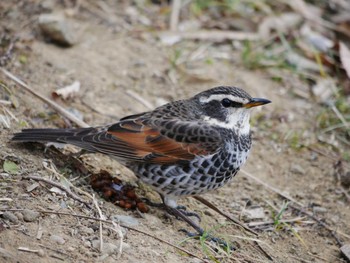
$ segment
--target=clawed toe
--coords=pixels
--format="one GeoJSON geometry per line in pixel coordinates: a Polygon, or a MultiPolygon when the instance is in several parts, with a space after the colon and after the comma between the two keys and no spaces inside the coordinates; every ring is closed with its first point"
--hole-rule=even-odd
{"type": "Polygon", "coordinates": [[[236,250],[236,248],[225,241],[219,238],[211,236],[210,234],[204,232],[204,231],[201,233],[197,233],[191,232],[185,229],[181,229],[178,231],[183,232],[189,237],[194,238],[198,238],[198,239],[202,236],[206,240],[211,241],[217,244],[221,247],[225,249],[236,250]]]}
{"type": "Polygon", "coordinates": [[[191,211],[187,211],[187,210],[186,206],[177,206],[177,208],[175,209],[181,210],[181,211],[185,216],[190,217],[196,217],[199,221],[200,222],[201,222],[201,218],[198,213],[191,211]]]}

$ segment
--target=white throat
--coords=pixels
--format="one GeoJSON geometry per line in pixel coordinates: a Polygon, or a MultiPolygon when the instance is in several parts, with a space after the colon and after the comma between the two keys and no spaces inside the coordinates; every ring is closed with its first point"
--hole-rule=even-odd
{"type": "Polygon", "coordinates": [[[221,127],[235,130],[237,134],[244,135],[248,135],[250,132],[250,122],[249,124],[250,116],[250,111],[242,108],[243,109],[230,109],[230,113],[227,120],[225,121],[221,121],[215,118],[212,118],[208,116],[205,116],[203,120],[204,121],[211,125],[215,125],[221,127]]]}

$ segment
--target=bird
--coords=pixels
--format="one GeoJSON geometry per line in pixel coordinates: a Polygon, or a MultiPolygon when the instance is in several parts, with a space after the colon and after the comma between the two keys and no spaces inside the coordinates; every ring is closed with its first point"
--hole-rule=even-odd
{"type": "Polygon", "coordinates": [[[139,113],[121,118],[118,122],[104,126],[84,128],[52,129],[25,129],[13,136],[12,140],[18,142],[55,142],[75,145],[89,152],[106,154],[115,159],[128,168],[142,181],[151,186],[161,195],[164,205],[172,212],[187,222],[199,232],[204,231],[187,217],[185,212],[176,209],[178,199],[185,196],[199,195],[226,185],[235,176],[247,159],[252,145],[250,126],[251,108],[270,103],[270,100],[262,98],[254,98],[241,88],[230,86],[219,86],[201,92],[190,98],[171,102],[158,107],[151,111],[139,113]]]}

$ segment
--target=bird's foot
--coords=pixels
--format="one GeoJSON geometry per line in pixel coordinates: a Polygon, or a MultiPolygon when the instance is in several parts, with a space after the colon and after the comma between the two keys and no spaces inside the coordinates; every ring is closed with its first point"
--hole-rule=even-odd
{"type": "Polygon", "coordinates": [[[189,217],[195,217],[197,218],[199,222],[201,222],[201,218],[198,213],[191,211],[187,211],[187,210],[186,206],[180,205],[175,208],[182,211],[181,212],[186,216],[189,217]]]}
{"type": "Polygon", "coordinates": [[[225,241],[219,238],[213,236],[209,234],[203,230],[202,231],[201,233],[194,233],[189,231],[185,229],[181,229],[178,231],[183,232],[189,237],[193,238],[202,239],[206,240],[211,241],[217,244],[221,247],[226,250],[228,249],[232,251],[236,250],[236,248],[230,244],[229,244],[225,241]]]}

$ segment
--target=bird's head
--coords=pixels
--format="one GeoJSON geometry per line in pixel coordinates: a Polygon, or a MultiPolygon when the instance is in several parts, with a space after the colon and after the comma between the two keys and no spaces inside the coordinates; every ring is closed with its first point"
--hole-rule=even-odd
{"type": "Polygon", "coordinates": [[[201,110],[203,113],[203,121],[209,124],[229,129],[233,129],[240,134],[248,134],[250,129],[249,121],[251,108],[272,102],[262,98],[252,98],[248,93],[241,89],[236,87],[220,86],[197,94],[194,98],[200,106],[201,110]]]}

